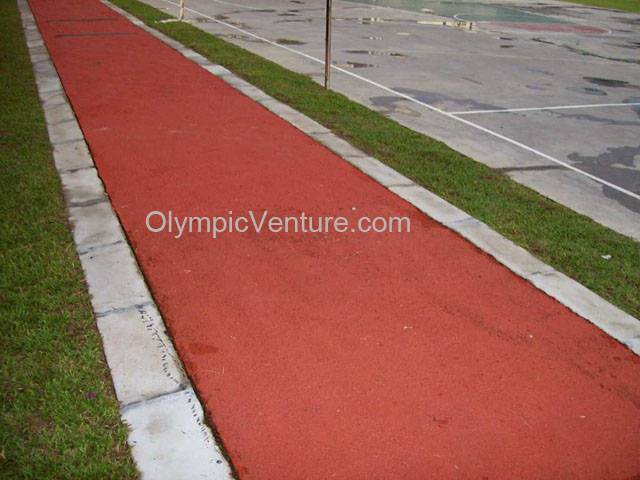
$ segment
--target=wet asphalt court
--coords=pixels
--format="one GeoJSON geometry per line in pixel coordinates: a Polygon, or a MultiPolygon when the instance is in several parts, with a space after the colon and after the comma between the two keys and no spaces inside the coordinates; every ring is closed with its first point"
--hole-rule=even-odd
{"type": "MultiPolygon", "coordinates": [[[[558,2],[461,3],[418,0],[359,0],[355,2],[334,1],[333,63],[339,68],[356,76],[334,70],[332,88],[397,120],[404,125],[438,139],[473,158],[502,171],[518,181],[623,234],[640,240],[640,15],[558,2]],[[456,26],[456,19],[466,23],[456,26]]],[[[197,26],[293,70],[323,81],[322,64],[312,60],[324,58],[324,0],[187,0],[187,17],[197,26]],[[269,44],[251,34],[281,45],[269,44]]],[[[176,15],[177,9],[168,0],[144,0],[148,3],[176,15]]]]}

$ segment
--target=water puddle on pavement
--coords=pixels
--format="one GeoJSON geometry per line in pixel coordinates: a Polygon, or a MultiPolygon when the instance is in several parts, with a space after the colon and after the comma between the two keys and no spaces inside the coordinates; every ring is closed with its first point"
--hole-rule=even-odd
{"type": "Polygon", "coordinates": [[[602,96],[606,96],[607,94],[608,93],[603,90],[591,87],[567,87],[567,90],[577,93],[580,93],[589,95],[602,96]]]}
{"type": "Polygon", "coordinates": [[[347,62],[341,63],[335,63],[334,61],[334,65],[335,65],[342,68],[355,68],[353,69],[362,68],[367,68],[376,67],[376,65],[371,64],[367,63],[348,61],[347,62]]]}
{"type": "Polygon", "coordinates": [[[277,43],[281,45],[304,45],[306,42],[299,41],[299,40],[283,38],[280,38],[276,40],[276,44],[277,43]]]}
{"type": "Polygon", "coordinates": [[[371,50],[346,50],[347,53],[364,55],[379,56],[403,57],[407,56],[403,54],[398,52],[390,52],[371,50]]]}

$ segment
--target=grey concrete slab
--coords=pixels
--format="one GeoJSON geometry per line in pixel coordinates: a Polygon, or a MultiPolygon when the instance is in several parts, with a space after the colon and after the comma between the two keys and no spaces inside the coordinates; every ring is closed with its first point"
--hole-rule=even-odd
{"type": "Polygon", "coordinates": [[[145,25],[143,27],[146,31],[153,32],[154,36],[160,40],[177,49],[177,48],[181,46],[181,44],[180,43],[161,33],[156,30],[151,29],[145,25]]]}
{"type": "MultiPolygon", "coordinates": [[[[346,70],[444,111],[634,102],[639,95],[640,61],[637,56],[640,27],[637,15],[573,5],[551,0],[542,4],[527,0],[510,0],[508,7],[546,16],[577,31],[534,30],[492,22],[481,22],[471,31],[433,25],[440,18],[426,13],[335,1],[333,52],[335,63],[346,70]],[[580,32],[581,27],[601,30],[580,32]]],[[[622,181],[629,191],[639,194],[640,185],[629,181],[640,169],[637,163],[628,164],[629,137],[640,137],[640,131],[633,107],[615,107],[610,115],[601,114],[599,109],[548,114],[539,122],[533,113],[521,122],[493,114],[490,120],[474,115],[460,117],[483,128],[488,121],[493,135],[432,110],[341,72],[334,72],[332,88],[420,132],[425,133],[494,168],[539,169],[530,175],[520,170],[505,171],[512,178],[623,234],[640,240],[640,217],[635,206],[638,200],[624,194],[612,196],[609,188],[578,173],[563,171],[537,152],[571,164],[571,154],[592,157],[606,153],[614,160],[625,162],[628,175],[622,180],[615,174],[612,182],[622,181]],[[515,143],[506,142],[496,135],[515,136],[515,143]]],[[[323,65],[301,55],[323,59],[323,11],[311,0],[299,0],[292,15],[290,4],[283,0],[261,0],[260,11],[242,7],[246,2],[239,0],[232,5],[204,0],[190,0],[190,7],[212,18],[221,14],[236,27],[284,45],[288,50],[267,43],[209,19],[193,25],[321,82],[323,65]]],[[[171,13],[176,9],[164,0],[144,0],[171,13]]],[[[485,4],[504,3],[484,0],[485,4]]]]}
{"type": "MultiPolygon", "coordinates": [[[[588,111],[567,110],[485,114],[474,120],[481,125],[489,128],[500,129],[505,135],[541,150],[551,143],[557,140],[558,130],[562,131],[564,141],[556,145],[555,149],[567,163],[631,191],[637,190],[640,183],[640,106],[627,108],[604,108],[588,111]],[[548,127],[553,124],[554,130],[548,127]]],[[[535,177],[541,177],[550,182],[552,177],[557,176],[560,167],[549,162],[541,162],[536,166],[522,167],[515,162],[510,166],[503,167],[502,171],[522,180],[528,175],[535,177]]],[[[613,200],[636,214],[640,214],[640,200],[632,198],[604,185],[600,190],[602,195],[613,200]]],[[[566,183],[557,188],[566,191],[566,183]]],[[[633,230],[629,229],[625,234],[633,236],[633,230]]],[[[623,230],[626,225],[621,225],[618,229],[623,230]]]]}
{"type": "Polygon", "coordinates": [[[94,310],[98,316],[131,308],[136,306],[152,304],[152,300],[145,283],[138,269],[137,264],[127,243],[120,243],[89,251],[79,256],[84,271],[94,310]]]}
{"type": "Polygon", "coordinates": [[[144,307],[108,314],[97,319],[98,328],[103,340],[104,349],[118,399],[123,406],[147,400],[188,388],[189,383],[183,371],[177,355],[167,334],[159,314],[153,304],[144,307]]]}
{"type": "MultiPolygon", "coordinates": [[[[266,98],[258,102],[269,110],[277,115],[293,115],[296,113],[294,109],[283,103],[273,98],[266,98]]],[[[225,76],[224,79],[225,81],[236,88],[238,88],[237,84],[232,83],[234,77],[230,76],[225,76]]]]}
{"type": "Polygon", "coordinates": [[[233,479],[230,470],[224,458],[216,447],[215,442],[208,429],[203,428],[204,416],[193,390],[189,389],[156,400],[130,406],[123,411],[123,417],[130,427],[132,432],[129,438],[133,456],[143,473],[142,479],[165,480],[199,479],[208,480],[233,479]]]}
{"type": "MultiPolygon", "coordinates": [[[[159,31],[151,28],[142,22],[140,24],[136,24],[141,28],[160,40],[170,45],[175,49],[179,51],[185,47],[175,40],[171,38],[159,31]]],[[[119,9],[117,11],[122,14],[126,11],[119,9]]],[[[110,7],[115,9],[117,7],[110,5],[110,7]]]]}
{"type": "Polygon", "coordinates": [[[323,133],[309,133],[310,136],[338,155],[344,157],[366,157],[367,155],[360,150],[354,147],[346,141],[330,133],[329,134],[323,133]]]}
{"type": "Polygon", "coordinates": [[[29,47],[29,53],[32,58],[35,55],[46,55],[48,59],[48,52],[46,48],[42,42],[41,43],[40,41],[38,45],[33,47],[29,47]]]}
{"type": "Polygon", "coordinates": [[[320,124],[310,119],[310,118],[295,111],[291,112],[281,113],[281,117],[293,125],[297,128],[306,133],[316,133],[320,134],[325,133],[329,133],[328,129],[320,124]]]}
{"type": "Polygon", "coordinates": [[[69,105],[65,103],[61,103],[56,105],[53,105],[45,110],[45,119],[49,125],[57,125],[58,123],[67,122],[76,118],[73,111],[69,105]]]}
{"type": "Polygon", "coordinates": [[[190,49],[186,49],[181,52],[183,55],[196,63],[203,65],[208,65],[212,63],[207,59],[206,58],[190,49]]]}
{"type": "Polygon", "coordinates": [[[40,39],[36,40],[27,41],[27,47],[31,48],[34,47],[42,47],[44,46],[44,42],[40,39]]]}
{"type": "Polygon", "coordinates": [[[253,85],[241,78],[234,75],[230,76],[224,77],[225,82],[233,86],[238,89],[246,88],[245,89],[255,88],[253,85]]]}
{"type": "Polygon", "coordinates": [[[126,239],[119,222],[111,207],[110,202],[103,202],[77,207],[69,207],[69,218],[72,228],[74,238],[78,251],[82,252],[86,252],[96,247],[114,244],[120,242],[125,243],[126,239]]]}
{"type": "Polygon", "coordinates": [[[586,182],[575,174],[567,171],[553,169],[548,165],[544,165],[539,169],[536,165],[521,170],[505,167],[510,169],[509,175],[513,178],[526,184],[530,187],[538,190],[542,188],[549,190],[548,197],[564,205],[570,202],[580,205],[575,210],[580,213],[635,239],[638,226],[632,215],[636,215],[635,200],[619,195],[616,191],[592,182],[586,182]],[[619,206],[621,202],[629,205],[628,214],[624,216],[619,216],[619,206]],[[597,195],[604,199],[596,209],[591,200],[597,195]]]}
{"type": "Polygon", "coordinates": [[[37,86],[40,93],[47,93],[62,92],[62,86],[59,80],[55,77],[38,77],[36,81],[37,86]]]}
{"type": "Polygon", "coordinates": [[[74,206],[78,206],[89,203],[97,203],[106,199],[102,184],[94,168],[90,168],[74,171],[68,171],[60,173],[64,196],[67,204],[74,206]]]}
{"type": "Polygon", "coordinates": [[[412,180],[400,174],[392,168],[372,157],[363,157],[357,156],[355,157],[345,156],[345,160],[346,160],[364,173],[371,177],[379,183],[387,187],[396,186],[414,186],[415,184],[412,180]]]}
{"type": "Polygon", "coordinates": [[[472,219],[467,213],[450,204],[436,195],[417,185],[410,186],[393,186],[389,189],[400,197],[412,204],[421,211],[442,224],[447,225],[457,221],[469,220],[472,219]]]}
{"type": "MultiPolygon", "coordinates": [[[[265,100],[271,99],[271,97],[263,92],[263,91],[250,84],[244,85],[246,84],[240,83],[242,84],[234,85],[237,89],[254,100],[259,102],[265,100]]],[[[225,79],[230,77],[222,77],[225,79]]]]}
{"type": "MultiPolygon", "coordinates": [[[[33,70],[38,73],[38,77],[47,77],[51,74],[58,75],[53,64],[47,55],[38,62],[33,62],[33,70]]],[[[39,32],[34,32],[33,35],[39,36],[39,32]]]]}
{"type": "Polygon", "coordinates": [[[40,99],[43,106],[46,109],[52,106],[59,105],[67,102],[67,98],[65,93],[61,90],[55,90],[50,92],[39,92],[40,99]]]}
{"type": "Polygon", "coordinates": [[[83,134],[74,118],[52,124],[48,124],[47,126],[49,133],[49,137],[53,145],[55,145],[72,141],[78,141],[83,139],[83,134]]]}
{"type": "Polygon", "coordinates": [[[219,65],[213,65],[209,66],[206,66],[205,69],[207,70],[211,73],[217,76],[222,77],[231,73],[229,70],[219,65]]]}
{"type": "Polygon", "coordinates": [[[49,58],[48,54],[41,53],[43,54],[33,54],[31,55],[31,59],[33,64],[36,65],[40,62],[49,62],[49,58]]]}
{"type": "Polygon", "coordinates": [[[59,172],[65,172],[71,170],[85,169],[94,167],[93,160],[90,155],[88,148],[84,140],[77,140],[79,141],[63,143],[53,146],[53,155],[56,167],[59,172]]]}

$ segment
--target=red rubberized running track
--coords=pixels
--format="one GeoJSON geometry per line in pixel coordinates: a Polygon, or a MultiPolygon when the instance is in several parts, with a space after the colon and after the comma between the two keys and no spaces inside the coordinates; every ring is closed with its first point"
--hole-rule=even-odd
{"type": "Polygon", "coordinates": [[[640,363],[632,353],[450,231],[421,214],[308,137],[95,0],[29,0],[111,198],[190,375],[241,479],[454,479],[631,479],[640,474],[640,363]],[[275,214],[409,216],[413,222],[411,234],[227,234],[214,240],[203,234],[176,239],[147,231],[144,220],[150,210],[171,211],[176,215],[244,214],[251,209],[275,214]]]}

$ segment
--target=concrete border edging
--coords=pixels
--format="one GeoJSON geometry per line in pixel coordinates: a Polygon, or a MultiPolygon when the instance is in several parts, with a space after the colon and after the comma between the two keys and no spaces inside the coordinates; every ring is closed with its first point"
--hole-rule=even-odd
{"type": "Polygon", "coordinates": [[[230,85],[328,148],[352,165],[430,217],[459,234],[519,276],[527,281],[629,348],[640,356],[640,321],[605,300],[579,283],[551,267],[486,225],[386,165],[349,144],[318,123],[279,101],[237,76],[227,69],[209,61],[201,55],[181,45],[173,39],[143,23],[136,17],[106,0],[100,0],[105,4],[169,46],[177,50],[213,75],[230,85]]]}
{"type": "Polygon", "coordinates": [[[195,478],[218,480],[233,478],[232,470],[205,421],[204,412],[178,357],[122,229],[109,200],[55,68],[49,56],[30,8],[26,0],[17,0],[22,24],[52,147],[55,166],[60,177],[75,245],[85,275],[92,304],[123,420],[129,427],[129,442],[134,460],[143,479],[171,480],[195,478]]]}

